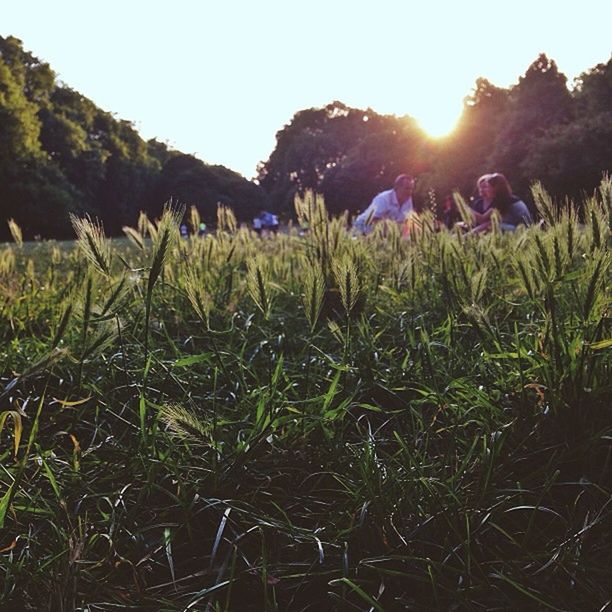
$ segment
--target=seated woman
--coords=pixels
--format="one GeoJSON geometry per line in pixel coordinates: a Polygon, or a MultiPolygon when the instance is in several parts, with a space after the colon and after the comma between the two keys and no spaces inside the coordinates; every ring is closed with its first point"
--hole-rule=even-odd
{"type": "Polygon", "coordinates": [[[475,211],[474,215],[477,225],[472,231],[477,233],[489,231],[491,226],[491,214],[496,210],[499,214],[501,218],[500,228],[504,231],[514,231],[519,224],[527,225],[531,225],[533,221],[532,217],[525,203],[512,193],[511,187],[504,175],[497,173],[488,176],[487,182],[491,192],[491,204],[490,208],[481,214],[475,211]]]}
{"type": "Polygon", "coordinates": [[[473,215],[477,225],[488,219],[488,217],[482,218],[491,208],[493,197],[491,188],[488,182],[489,178],[493,175],[489,174],[483,174],[477,181],[478,197],[473,200],[470,204],[470,208],[472,209],[473,215]]]}

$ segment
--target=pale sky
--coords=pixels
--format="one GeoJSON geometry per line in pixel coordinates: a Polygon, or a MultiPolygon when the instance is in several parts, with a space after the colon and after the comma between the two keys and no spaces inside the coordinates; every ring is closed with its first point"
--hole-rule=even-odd
{"type": "Polygon", "coordinates": [[[26,49],[52,66],[61,81],[94,101],[101,108],[133,122],[145,139],[154,137],[185,153],[191,153],[211,164],[222,164],[251,178],[259,161],[267,160],[275,145],[275,134],[300,110],[338,100],[355,107],[415,117],[424,129],[436,136],[450,130],[460,115],[463,98],[470,93],[480,75],[505,88],[515,83],[541,51],[553,58],[571,83],[582,72],[609,59],[612,48],[612,3],[608,0],[516,0],[512,3],[490,1],[395,0],[355,1],[311,0],[299,3],[288,0],[165,0],[107,0],[95,3],[87,0],[0,0],[0,35],[20,37],[26,49]]]}

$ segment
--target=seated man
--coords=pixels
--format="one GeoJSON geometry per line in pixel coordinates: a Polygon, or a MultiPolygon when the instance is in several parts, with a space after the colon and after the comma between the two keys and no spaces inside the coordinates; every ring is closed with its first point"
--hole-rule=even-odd
{"type": "Polygon", "coordinates": [[[382,192],[376,195],[367,209],[358,216],[355,220],[353,226],[359,233],[366,234],[371,232],[374,224],[378,221],[385,220],[393,221],[403,225],[408,215],[414,208],[412,198],[415,182],[412,176],[405,174],[401,174],[395,179],[393,188],[382,192]]]}

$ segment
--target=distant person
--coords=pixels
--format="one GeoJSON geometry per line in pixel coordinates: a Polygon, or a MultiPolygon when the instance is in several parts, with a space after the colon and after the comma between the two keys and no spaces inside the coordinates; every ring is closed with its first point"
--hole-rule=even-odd
{"type": "MultiPolygon", "coordinates": [[[[470,201],[469,205],[475,227],[477,227],[488,222],[492,213],[492,190],[489,184],[488,180],[492,175],[490,172],[479,177],[476,182],[477,196],[470,201]]],[[[467,226],[463,221],[459,221],[456,225],[460,226],[465,231],[467,231],[467,226]]]]}
{"type": "Polygon", "coordinates": [[[476,233],[490,231],[491,227],[491,216],[494,210],[499,213],[501,220],[500,227],[502,231],[515,231],[519,225],[530,226],[533,222],[531,214],[527,206],[520,198],[513,194],[509,182],[503,174],[495,173],[488,176],[487,183],[491,190],[491,207],[481,215],[475,212],[476,221],[478,224],[472,231],[476,233]]]}
{"type": "Polygon", "coordinates": [[[259,236],[265,231],[267,233],[271,232],[277,234],[279,227],[279,220],[277,215],[262,209],[258,213],[258,214],[253,220],[253,228],[259,236]]]}
{"type": "Polygon", "coordinates": [[[414,178],[408,174],[401,174],[395,179],[393,188],[382,192],[376,195],[366,210],[361,213],[354,221],[353,228],[363,235],[371,232],[375,223],[382,221],[393,221],[403,226],[408,216],[414,209],[412,197],[415,183],[414,178]]]}
{"type": "Polygon", "coordinates": [[[460,216],[458,210],[457,205],[454,198],[452,194],[448,194],[444,199],[442,203],[442,221],[447,228],[450,229],[460,220],[460,216]]]}
{"type": "Polygon", "coordinates": [[[198,235],[199,237],[203,237],[206,233],[206,229],[207,229],[206,223],[202,222],[200,222],[198,228],[198,235]]]}
{"type": "Polygon", "coordinates": [[[187,225],[183,223],[183,224],[180,225],[180,232],[181,238],[186,239],[188,238],[188,229],[187,225]]]}
{"type": "Polygon", "coordinates": [[[253,230],[258,234],[256,235],[261,236],[262,230],[262,222],[261,218],[258,214],[257,216],[253,218],[253,223],[252,221],[253,230]]]}
{"type": "Polygon", "coordinates": [[[268,228],[272,233],[277,234],[279,229],[279,219],[277,215],[273,214],[271,214],[269,219],[270,223],[270,224],[268,228]]]}

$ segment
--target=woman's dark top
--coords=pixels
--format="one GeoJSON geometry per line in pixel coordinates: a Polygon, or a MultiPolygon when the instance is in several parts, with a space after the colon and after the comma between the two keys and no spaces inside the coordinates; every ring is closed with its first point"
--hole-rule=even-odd
{"type": "Polygon", "coordinates": [[[517,197],[513,195],[508,202],[502,203],[498,203],[494,200],[492,205],[499,210],[501,217],[501,229],[504,231],[514,231],[518,225],[523,224],[527,226],[532,224],[533,220],[530,211],[524,202],[517,197]]]}
{"type": "Polygon", "coordinates": [[[470,208],[476,212],[480,214],[484,214],[491,207],[491,203],[486,209],[485,204],[483,197],[479,197],[475,199],[470,203],[470,208]]]}

